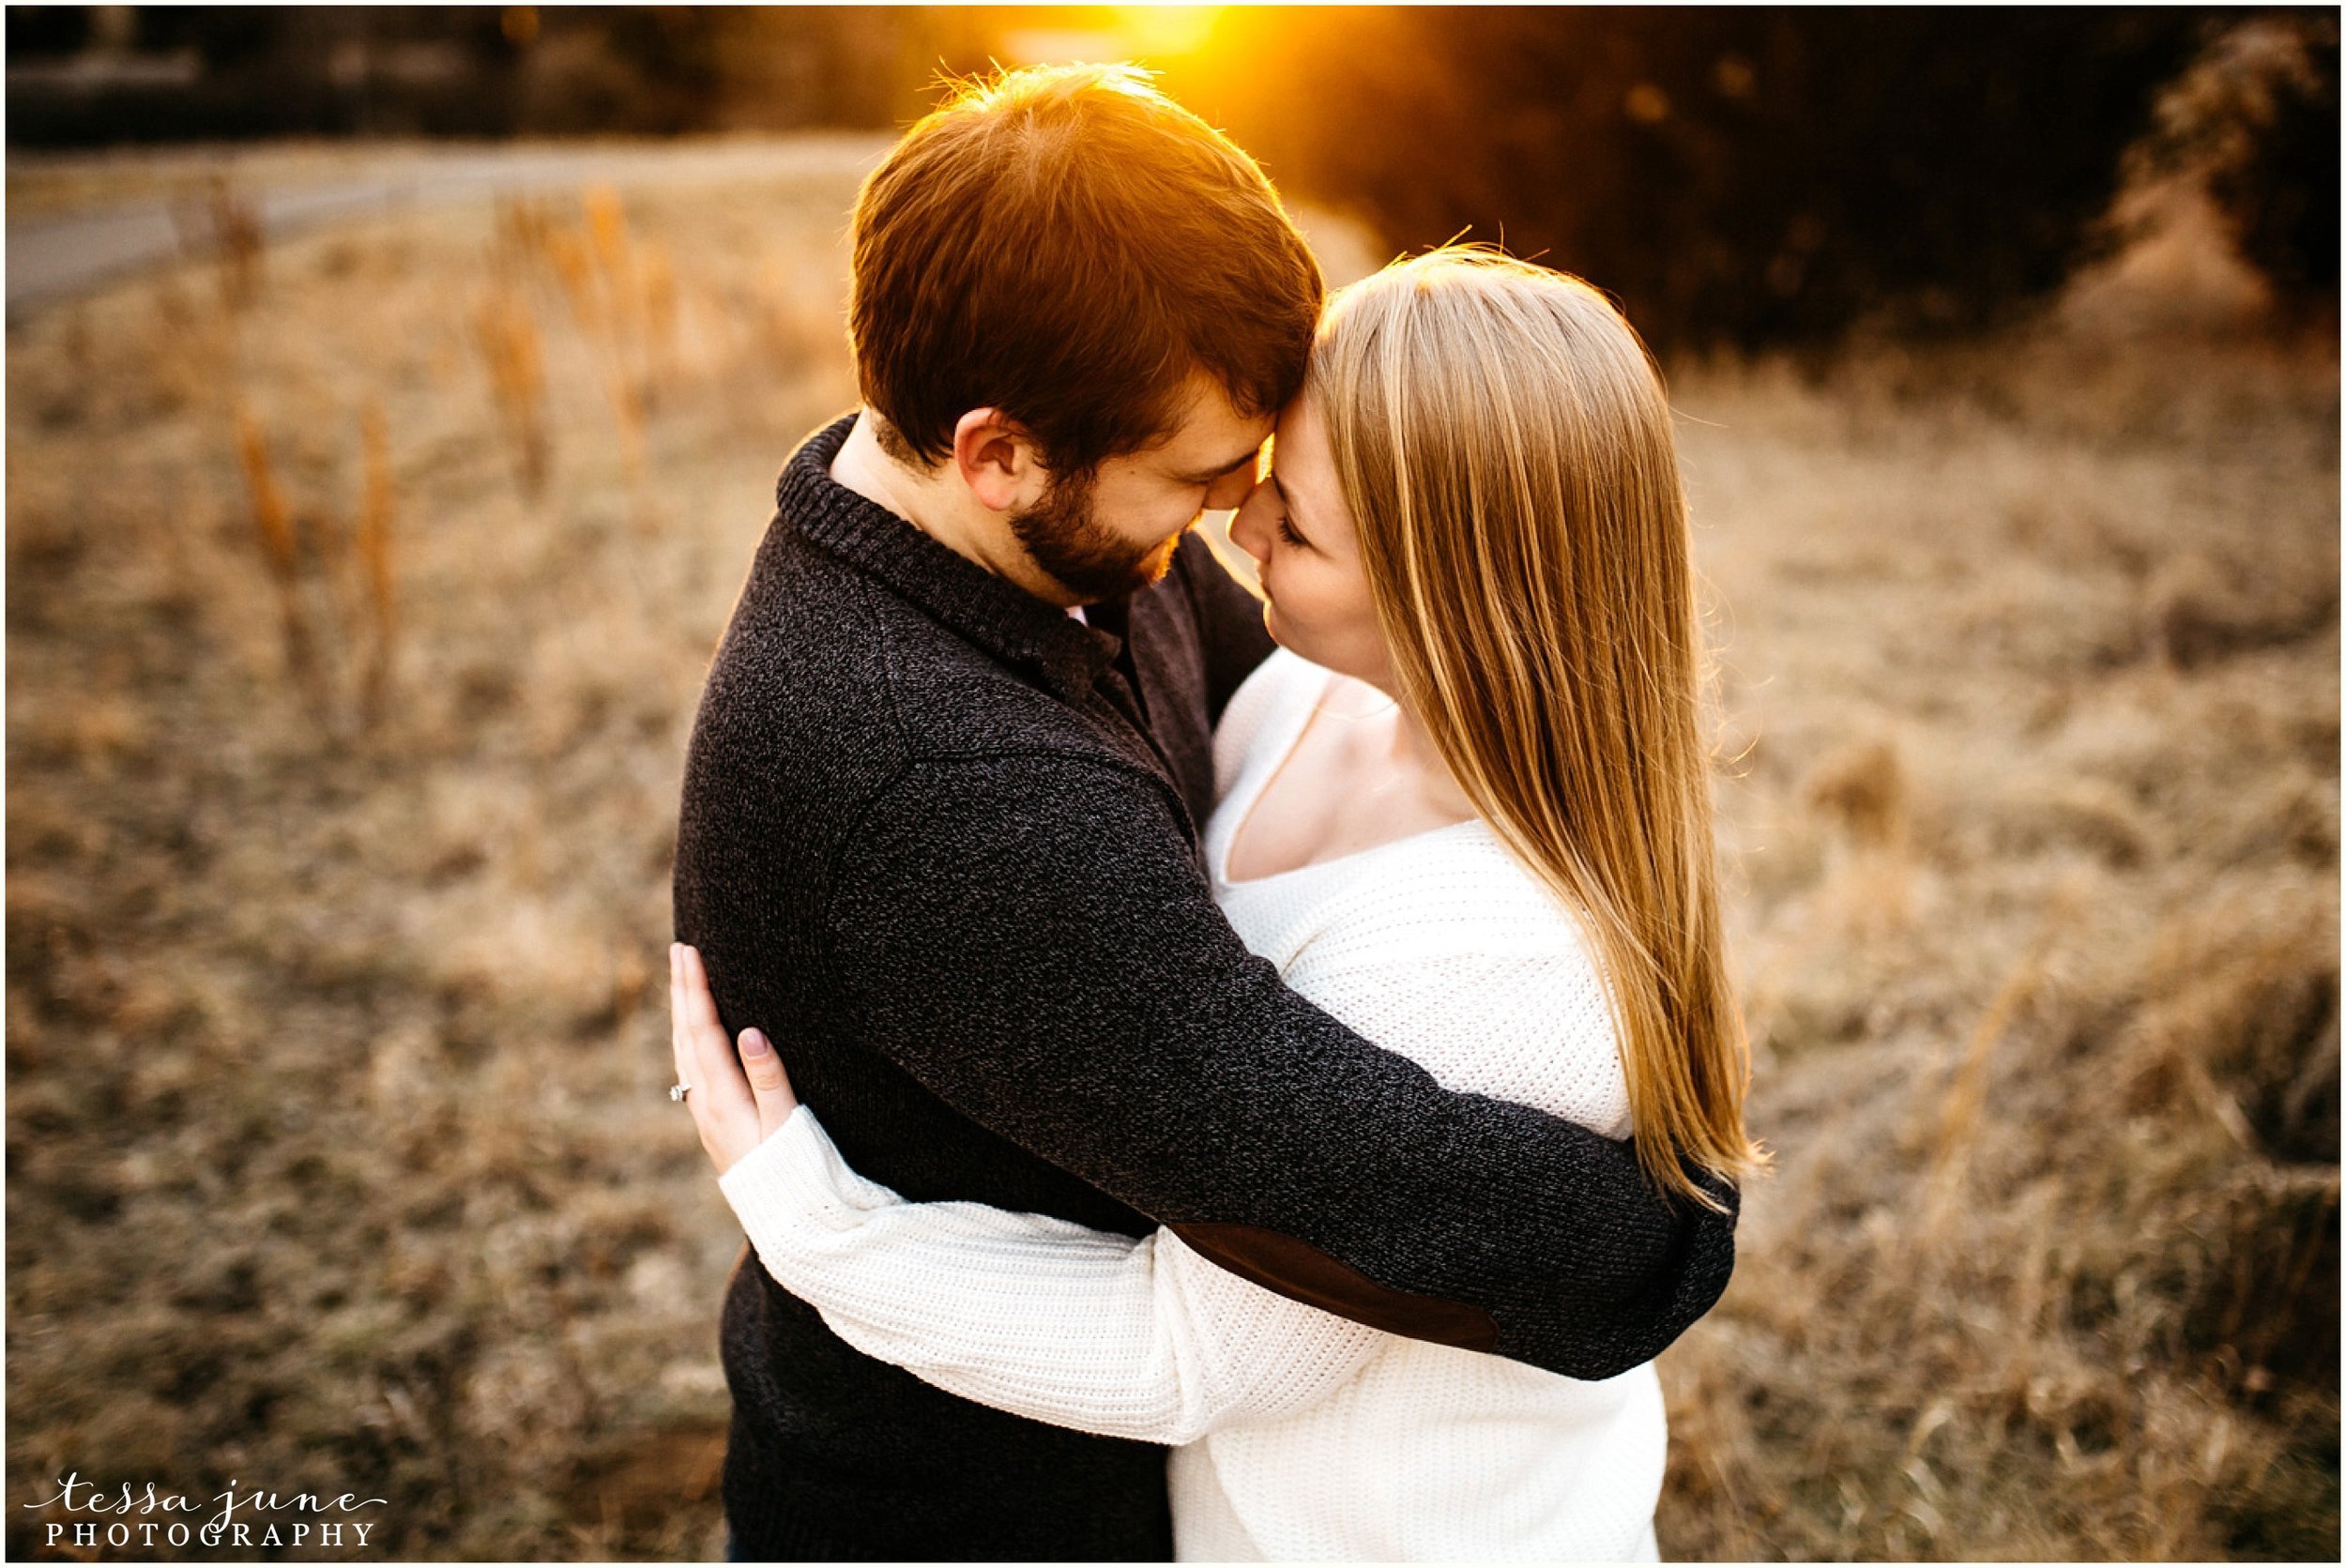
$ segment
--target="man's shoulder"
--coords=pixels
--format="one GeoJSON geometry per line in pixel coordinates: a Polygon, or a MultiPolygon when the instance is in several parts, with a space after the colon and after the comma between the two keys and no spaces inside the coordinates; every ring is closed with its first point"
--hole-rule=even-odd
{"type": "Polygon", "coordinates": [[[770,525],[710,668],[700,723],[741,730],[761,753],[782,752],[818,769],[851,757],[892,770],[928,759],[980,754],[1055,753],[1104,759],[1113,755],[1082,715],[1031,675],[998,659],[893,591],[805,539],[785,516],[770,525]]]}

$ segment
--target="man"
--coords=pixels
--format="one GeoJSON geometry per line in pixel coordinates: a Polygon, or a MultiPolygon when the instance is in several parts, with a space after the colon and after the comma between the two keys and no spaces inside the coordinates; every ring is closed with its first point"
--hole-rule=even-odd
{"type": "MultiPolygon", "coordinates": [[[[1317,267],[1252,160],[1132,73],[1089,68],[1018,73],[967,92],[914,128],[863,188],[855,215],[853,337],[864,406],[807,442],[781,476],[777,509],[709,677],[688,762],[676,876],[678,936],[700,948],[729,1027],[760,1026],[853,1167],[913,1199],[964,1198],[1138,1236],[1158,1221],[1248,1278],[1378,1327],[1598,1378],[1651,1358],[1717,1297],[1731,1263],[1732,1214],[1672,1210],[1642,1181],[1632,1149],[1524,1107],[1453,1093],[1294,997],[1221,919],[1197,858],[1196,830],[1212,804],[1211,722],[1270,647],[1257,608],[1186,530],[1200,510],[1237,505],[1276,410],[1299,388],[1322,293],[1317,267]]],[[[958,1400],[849,1349],[747,1256],[728,1287],[722,1341],[735,1408],[724,1488],[739,1557],[1162,1559],[1170,1551],[1161,1450],[1044,1426],[958,1400]]]]}

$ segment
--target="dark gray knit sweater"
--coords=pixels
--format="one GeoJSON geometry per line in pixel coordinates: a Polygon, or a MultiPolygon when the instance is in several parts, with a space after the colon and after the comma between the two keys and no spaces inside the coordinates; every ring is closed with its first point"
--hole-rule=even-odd
{"type": "MultiPolygon", "coordinates": [[[[1443,1090],[1418,1066],[1369,1044],[1295,996],[1239,941],[1211,900],[1196,843],[1211,800],[1211,723],[1270,647],[1256,605],[1192,539],[1163,583],[1080,623],[949,551],[828,476],[852,419],[841,419],[799,449],[708,678],[688,756],[674,884],[678,937],[701,947],[728,1028],[762,1027],[852,1166],[913,1199],[967,1199],[1136,1236],[1162,1221],[1236,1271],[1366,1321],[1593,1378],[1650,1359],[1714,1302],[1732,1267],[1732,1219],[1665,1205],[1641,1180],[1631,1149],[1523,1106],[1443,1090]]],[[[726,1295],[721,1345],[736,1408],[724,1471],[725,1508],[741,1556],[800,1559],[1165,1559],[1170,1552],[1162,1449],[1049,1427],[959,1400],[850,1348],[744,1255],[726,1295]]]]}

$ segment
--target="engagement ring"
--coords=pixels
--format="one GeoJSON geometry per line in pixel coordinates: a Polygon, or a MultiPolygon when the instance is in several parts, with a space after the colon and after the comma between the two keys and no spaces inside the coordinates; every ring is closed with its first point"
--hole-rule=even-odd
{"type": "Polygon", "coordinates": [[[691,1090],[691,1086],[682,1083],[678,1083],[672,1086],[668,1091],[668,1096],[674,1103],[684,1103],[691,1090]]]}

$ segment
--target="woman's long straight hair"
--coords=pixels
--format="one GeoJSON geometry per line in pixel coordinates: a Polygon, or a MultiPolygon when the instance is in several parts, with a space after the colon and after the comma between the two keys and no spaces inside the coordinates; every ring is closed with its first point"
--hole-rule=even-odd
{"type": "Polygon", "coordinates": [[[1319,328],[1307,383],[1326,427],[1401,689],[1471,803],[1583,925],[1609,984],[1641,1165],[1661,1190],[1713,1204],[1686,1165],[1735,1180],[1765,1161],[1743,1125],[1749,1047],[1729,982],[1715,878],[1709,757],[1699,715],[1702,666],[1688,525],[1667,399],[1656,368],[1627,322],[1583,282],[1473,247],[1448,247],[1395,265],[1339,293],[1319,328]]]}

